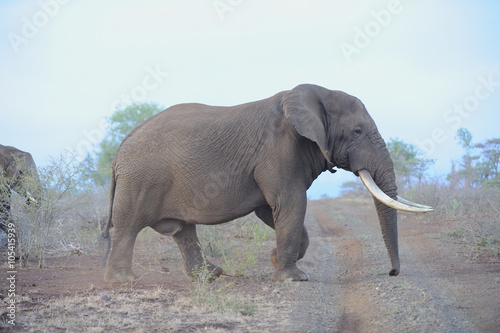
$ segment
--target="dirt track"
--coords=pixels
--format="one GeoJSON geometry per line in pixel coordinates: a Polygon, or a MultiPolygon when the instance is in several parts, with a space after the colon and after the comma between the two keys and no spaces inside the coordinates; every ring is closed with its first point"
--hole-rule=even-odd
{"type": "Polygon", "coordinates": [[[49,261],[49,268],[42,270],[34,268],[23,269],[19,274],[19,302],[15,331],[124,332],[196,332],[200,331],[233,332],[267,331],[278,332],[500,332],[500,264],[484,257],[481,261],[468,261],[461,246],[448,237],[439,221],[434,221],[435,214],[420,215],[400,214],[399,230],[401,271],[398,277],[388,277],[390,266],[372,202],[368,200],[328,199],[309,203],[306,221],[311,239],[308,252],[298,265],[309,275],[310,281],[301,283],[271,283],[272,267],[267,257],[274,241],[267,241],[258,265],[249,278],[225,276],[213,284],[217,300],[235,298],[246,303],[249,311],[217,311],[192,302],[194,285],[185,277],[178,252],[173,241],[158,236],[138,241],[134,270],[143,276],[137,283],[118,286],[106,285],[102,280],[103,268],[98,265],[99,256],[70,256],[49,261]],[[157,253],[158,259],[152,259],[151,253],[157,253]]]}
{"type": "Polygon", "coordinates": [[[422,215],[400,214],[399,235],[402,266],[399,277],[391,277],[387,275],[390,265],[371,203],[329,200],[313,202],[309,205],[308,220],[312,237],[310,252],[303,266],[312,268],[312,283],[304,284],[302,291],[312,306],[309,313],[295,322],[300,329],[323,332],[500,332],[500,264],[475,263],[466,262],[461,253],[463,249],[440,232],[443,227],[434,221],[432,214],[422,215]],[[310,322],[316,325],[306,324],[306,318],[315,318],[310,322]]]}

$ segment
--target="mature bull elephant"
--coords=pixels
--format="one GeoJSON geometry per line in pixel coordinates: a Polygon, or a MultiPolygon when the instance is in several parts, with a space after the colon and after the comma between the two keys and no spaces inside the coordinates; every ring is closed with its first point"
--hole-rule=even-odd
{"type": "MultiPolygon", "coordinates": [[[[397,209],[418,212],[429,211],[430,207],[398,202],[392,160],[372,118],[358,99],[340,91],[333,91],[314,85],[300,85],[289,91],[285,91],[263,100],[232,107],[216,107],[198,104],[176,105],[152,117],[136,128],[122,141],[112,164],[112,172],[109,219],[103,237],[109,237],[109,227],[114,224],[113,242],[105,274],[106,282],[125,282],[135,278],[131,268],[134,244],[138,231],[148,226],[164,235],[173,236],[182,254],[187,273],[193,277],[193,271],[204,263],[196,232],[196,224],[217,224],[226,222],[253,212],[265,223],[276,230],[277,246],[270,255],[276,269],[272,280],[307,280],[308,276],[295,265],[304,256],[309,243],[304,221],[307,200],[306,191],[321,172],[339,167],[360,176],[374,196],[383,236],[392,265],[389,275],[397,275],[400,269],[397,235],[397,209]]],[[[223,269],[207,263],[214,276],[219,276],[223,269]]]]}
{"type": "Polygon", "coordinates": [[[14,147],[6,146],[0,144],[0,229],[7,233],[7,226],[10,216],[11,190],[12,190],[26,197],[28,204],[32,203],[36,204],[40,202],[40,182],[37,169],[34,161],[30,153],[22,151],[14,147]]]}

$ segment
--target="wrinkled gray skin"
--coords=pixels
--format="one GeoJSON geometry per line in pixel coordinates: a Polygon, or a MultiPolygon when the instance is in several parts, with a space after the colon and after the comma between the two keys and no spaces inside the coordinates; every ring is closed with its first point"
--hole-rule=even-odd
{"type": "Polygon", "coordinates": [[[34,161],[30,153],[22,151],[12,146],[8,146],[0,145],[0,174],[6,182],[0,183],[0,209],[0,228],[7,234],[7,225],[11,219],[10,213],[11,195],[11,189],[27,198],[27,205],[31,201],[28,197],[28,191],[37,202],[41,202],[39,186],[40,182],[37,169],[34,161]]]}
{"type": "MultiPolygon", "coordinates": [[[[274,282],[289,279],[296,281],[308,280],[308,276],[296,266],[296,262],[305,255],[309,242],[304,223],[307,202],[306,191],[321,172],[337,167],[356,173],[362,169],[368,170],[379,187],[392,198],[396,199],[397,192],[392,160],[374,122],[359,99],[339,91],[333,91],[314,85],[300,85],[289,91],[285,91],[263,100],[232,107],[216,107],[197,104],[176,105],[150,118],[131,132],[122,142],[113,161],[110,206],[110,218],[104,237],[108,236],[111,219],[114,226],[113,243],[105,274],[105,282],[124,282],[136,278],[131,269],[134,243],[139,230],[149,226],[163,235],[173,236],[182,254],[188,276],[203,261],[195,224],[217,224],[227,222],[253,212],[276,232],[277,246],[270,255],[276,270],[273,275],[274,282]]],[[[398,275],[399,269],[396,210],[375,201],[382,231],[392,265],[391,275],[398,275]]],[[[222,272],[221,268],[208,264],[214,275],[219,276],[222,272]]]]}

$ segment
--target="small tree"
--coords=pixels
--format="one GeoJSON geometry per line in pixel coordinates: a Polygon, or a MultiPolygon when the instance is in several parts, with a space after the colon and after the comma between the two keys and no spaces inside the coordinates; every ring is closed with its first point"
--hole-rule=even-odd
{"type": "Polygon", "coordinates": [[[406,187],[411,188],[412,184],[412,179],[416,178],[420,184],[424,176],[426,171],[436,160],[423,158],[423,154],[415,145],[407,143],[399,139],[391,138],[387,145],[393,161],[395,173],[400,187],[406,187]]]}
{"type": "Polygon", "coordinates": [[[463,181],[463,187],[468,188],[475,186],[477,184],[476,169],[475,164],[479,157],[478,155],[473,155],[475,146],[472,143],[472,134],[465,128],[459,128],[455,138],[458,142],[465,150],[465,154],[463,155],[459,170],[457,170],[457,177],[463,181]]]}
{"type": "Polygon", "coordinates": [[[472,135],[466,128],[460,128],[457,132],[456,139],[460,145],[464,148],[465,152],[457,168],[453,163],[451,173],[448,178],[452,184],[458,184],[458,186],[465,188],[477,187],[485,185],[490,186],[495,186],[500,184],[500,138],[491,139],[487,140],[483,143],[478,143],[474,144],[472,141],[472,135]]]}
{"type": "Polygon", "coordinates": [[[111,173],[111,164],[115,154],[121,142],[130,131],[147,119],[162,110],[160,106],[154,103],[135,103],[126,107],[118,108],[108,120],[110,127],[108,135],[99,143],[99,150],[95,157],[96,163],[95,163],[98,171],[94,176],[94,180],[97,185],[104,185],[109,181],[111,173]]]}
{"type": "Polygon", "coordinates": [[[497,183],[500,179],[500,138],[487,140],[485,143],[476,144],[475,146],[477,149],[481,149],[481,159],[477,165],[479,181],[483,184],[484,183],[497,183]]]}
{"type": "MultiPolygon", "coordinates": [[[[47,253],[58,240],[55,236],[54,222],[68,212],[76,208],[78,198],[75,194],[84,192],[93,186],[89,181],[88,165],[87,161],[79,162],[76,155],[68,153],[56,160],[52,160],[50,164],[38,169],[43,192],[41,200],[36,204],[27,205],[24,197],[17,195],[17,200],[13,200],[12,215],[19,238],[18,250],[21,258],[25,258],[30,254],[34,254],[38,259],[40,268],[44,267],[44,259],[47,253]]],[[[33,183],[39,180],[33,178],[33,183]]]]}

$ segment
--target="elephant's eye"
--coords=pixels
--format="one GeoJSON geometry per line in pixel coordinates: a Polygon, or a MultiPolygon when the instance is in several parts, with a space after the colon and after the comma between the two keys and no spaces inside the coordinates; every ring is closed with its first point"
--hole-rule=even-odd
{"type": "Polygon", "coordinates": [[[352,136],[356,138],[358,137],[362,134],[362,130],[358,128],[358,129],[353,130],[352,135],[354,135],[352,136]]]}

